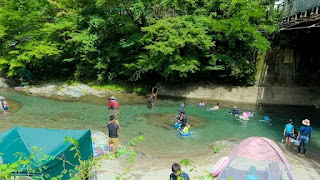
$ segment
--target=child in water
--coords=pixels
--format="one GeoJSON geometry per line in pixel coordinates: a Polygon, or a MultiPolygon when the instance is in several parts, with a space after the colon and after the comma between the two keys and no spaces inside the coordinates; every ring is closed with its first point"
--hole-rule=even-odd
{"type": "Polygon", "coordinates": [[[185,134],[187,134],[189,131],[190,125],[188,124],[184,127],[183,132],[185,134]]]}
{"type": "Polygon", "coordinates": [[[286,139],[285,143],[286,145],[290,145],[291,141],[291,138],[294,138],[294,126],[292,125],[293,123],[292,119],[289,119],[287,124],[286,124],[284,129],[283,134],[284,135],[286,139]]]}
{"type": "Polygon", "coordinates": [[[5,114],[6,116],[8,113],[8,103],[3,99],[1,99],[1,104],[5,114]]]}
{"type": "Polygon", "coordinates": [[[205,104],[202,100],[199,104],[200,108],[201,107],[205,106],[205,104]]]}
{"type": "Polygon", "coordinates": [[[273,125],[271,124],[271,120],[269,116],[264,116],[262,120],[259,120],[259,122],[264,122],[270,124],[268,125],[273,125]]]}

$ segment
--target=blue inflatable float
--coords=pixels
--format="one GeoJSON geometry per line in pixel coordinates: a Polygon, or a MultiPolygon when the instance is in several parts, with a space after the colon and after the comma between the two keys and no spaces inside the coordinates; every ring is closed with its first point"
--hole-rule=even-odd
{"type": "Polygon", "coordinates": [[[181,136],[188,137],[192,134],[188,131],[187,133],[184,133],[181,129],[179,132],[181,136]]]}
{"type": "Polygon", "coordinates": [[[174,125],[175,130],[176,129],[180,127],[180,123],[178,122],[177,121],[174,125]]]}

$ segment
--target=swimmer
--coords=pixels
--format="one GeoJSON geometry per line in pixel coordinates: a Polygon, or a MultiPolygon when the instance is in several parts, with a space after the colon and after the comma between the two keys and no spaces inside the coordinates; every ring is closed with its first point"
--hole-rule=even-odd
{"type": "Polygon", "coordinates": [[[219,108],[219,103],[217,103],[213,108],[214,110],[218,110],[219,108]]]}
{"type": "Polygon", "coordinates": [[[243,120],[249,120],[249,113],[247,111],[243,111],[242,116],[243,120]]]}
{"type": "Polygon", "coordinates": [[[205,106],[205,103],[202,101],[200,101],[199,106],[201,107],[205,106]]]}
{"type": "Polygon", "coordinates": [[[259,120],[259,122],[264,122],[270,124],[268,125],[273,125],[271,124],[271,120],[269,116],[264,116],[262,120],[259,120]]]}
{"type": "Polygon", "coordinates": [[[239,110],[238,112],[236,105],[235,107],[234,105],[233,110],[232,110],[228,113],[235,115],[239,115],[239,110]]]}

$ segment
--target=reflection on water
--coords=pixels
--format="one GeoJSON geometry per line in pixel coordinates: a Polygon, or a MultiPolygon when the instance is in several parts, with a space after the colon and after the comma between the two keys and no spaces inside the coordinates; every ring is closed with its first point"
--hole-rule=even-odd
{"type": "MultiPolygon", "coordinates": [[[[176,130],[173,129],[172,125],[178,113],[178,109],[183,100],[164,99],[155,101],[155,108],[151,110],[147,108],[145,96],[134,94],[125,94],[115,93],[120,103],[120,113],[116,117],[123,129],[119,133],[120,141],[127,142],[131,139],[142,135],[146,138],[137,148],[137,150],[149,155],[161,157],[175,157],[183,154],[196,155],[208,152],[210,147],[214,141],[225,139],[235,141],[239,141],[247,137],[254,136],[262,136],[267,137],[279,142],[284,138],[282,134],[284,126],[289,118],[293,119],[295,127],[300,128],[302,119],[306,118],[310,118],[314,131],[307,152],[308,156],[320,161],[316,152],[320,150],[320,131],[319,111],[309,107],[275,106],[265,106],[257,107],[250,105],[245,105],[237,104],[240,111],[245,110],[251,110],[255,115],[248,121],[243,121],[239,118],[229,114],[228,111],[233,104],[220,102],[222,108],[217,111],[208,111],[209,106],[200,108],[197,101],[190,101],[185,110],[191,125],[190,131],[192,135],[189,137],[181,137],[176,130]],[[272,126],[259,121],[265,115],[269,116],[272,120],[272,126]]],[[[104,125],[107,123],[112,112],[108,111],[107,102],[107,98],[101,98],[89,96],[78,100],[73,99],[72,101],[65,98],[61,100],[42,98],[20,94],[14,91],[2,91],[2,95],[9,99],[11,114],[6,117],[0,113],[0,130],[4,131],[15,126],[40,127],[49,128],[74,129],[89,129],[100,130],[106,133],[107,131],[104,125]]],[[[216,102],[207,101],[206,104],[212,107],[216,102]]],[[[293,144],[292,149],[297,148],[293,144]]]]}

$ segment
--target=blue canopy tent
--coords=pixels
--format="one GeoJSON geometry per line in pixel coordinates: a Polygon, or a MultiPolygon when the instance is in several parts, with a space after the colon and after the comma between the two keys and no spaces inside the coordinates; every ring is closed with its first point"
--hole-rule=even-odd
{"type": "MultiPolygon", "coordinates": [[[[74,166],[64,162],[60,159],[64,159],[74,165],[78,165],[79,163],[77,157],[74,157],[75,151],[69,151],[74,145],[68,142],[64,142],[66,137],[72,137],[78,140],[81,157],[82,160],[86,160],[93,156],[91,134],[90,130],[71,130],[49,129],[33,128],[19,127],[15,127],[5,132],[0,134],[0,153],[2,153],[2,160],[4,164],[9,164],[18,161],[19,157],[17,153],[23,154],[26,156],[34,155],[34,161],[30,165],[33,171],[32,174],[40,176],[49,175],[47,179],[60,175],[63,170],[74,168],[74,166]],[[41,149],[39,153],[33,154],[34,147],[41,149]],[[50,158],[44,158],[47,154],[50,158]]],[[[15,173],[15,175],[20,175],[25,176],[28,172],[27,168],[22,168],[20,172],[15,173]]],[[[69,179],[66,175],[61,179],[69,179]]]]}

